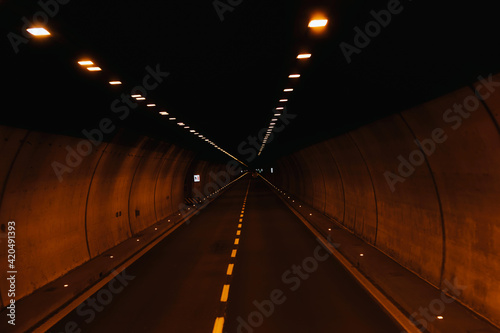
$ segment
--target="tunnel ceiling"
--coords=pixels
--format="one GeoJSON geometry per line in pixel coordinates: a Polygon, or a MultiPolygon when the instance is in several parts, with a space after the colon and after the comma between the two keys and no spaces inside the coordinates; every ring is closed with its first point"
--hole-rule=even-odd
{"type": "MultiPolygon", "coordinates": [[[[272,158],[306,145],[335,135],[428,100],[475,81],[478,76],[498,71],[499,56],[497,12],[490,1],[436,3],[432,1],[349,1],[234,0],[176,1],[95,1],[44,0],[38,1],[0,1],[0,23],[3,29],[2,50],[2,93],[4,98],[1,124],[58,133],[83,136],[82,131],[98,128],[102,119],[109,118],[116,127],[174,142],[214,159],[226,157],[208,143],[176,123],[182,121],[231,154],[247,161],[251,158],[246,141],[268,127],[280,99],[286,98],[287,126],[268,141],[260,159],[272,158]],[[149,74],[146,100],[127,111],[120,99],[123,94],[130,95],[133,87],[144,86],[144,77],[149,74]],[[45,38],[26,37],[26,21],[35,22],[48,17],[46,26],[52,35],[45,38]],[[307,27],[309,19],[321,12],[330,22],[320,34],[307,27]],[[91,59],[102,71],[90,72],[76,62],[82,59],[91,59]],[[297,61],[296,57],[301,52],[312,53],[311,59],[297,61]],[[356,38],[358,28],[371,34],[366,38],[356,38]],[[380,13],[389,8],[394,11],[389,18],[380,13]],[[351,50],[348,61],[340,45],[351,50]],[[123,85],[111,86],[109,80],[121,80],[123,85]],[[288,74],[301,73],[300,79],[289,79],[288,74]],[[156,71],[158,80],[157,86],[150,73],[156,71]],[[283,88],[294,88],[292,93],[284,93],[283,88]],[[158,111],[167,111],[170,116],[160,116],[158,111]],[[155,103],[157,107],[145,107],[146,103],[155,103]],[[382,23],[374,24],[376,14],[382,23]]],[[[104,139],[109,139],[120,131],[112,130],[104,139]]]]}

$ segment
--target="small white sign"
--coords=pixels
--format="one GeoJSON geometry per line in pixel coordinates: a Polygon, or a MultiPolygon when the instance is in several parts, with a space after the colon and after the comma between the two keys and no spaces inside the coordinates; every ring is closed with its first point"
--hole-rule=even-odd
{"type": "Polygon", "coordinates": [[[200,182],[200,175],[194,175],[194,182],[200,182]]]}

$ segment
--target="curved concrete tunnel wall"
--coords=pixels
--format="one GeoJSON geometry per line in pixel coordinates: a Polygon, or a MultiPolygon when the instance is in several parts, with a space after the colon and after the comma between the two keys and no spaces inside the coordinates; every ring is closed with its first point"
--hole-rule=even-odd
{"type": "MultiPolygon", "coordinates": [[[[500,118],[500,92],[493,93],[495,86],[485,84],[486,80],[423,104],[339,136],[316,144],[281,158],[277,163],[273,179],[276,185],[338,221],[349,229],[434,285],[440,288],[447,281],[465,287],[460,296],[460,301],[497,324],[500,324],[500,185],[500,135],[498,122],[500,118]],[[461,107],[465,112],[453,113],[461,107]],[[407,166],[403,159],[414,164],[407,166]],[[476,95],[483,97],[481,102],[476,95]]],[[[500,75],[493,76],[493,81],[500,82],[500,75]]]]}
{"type": "MultiPolygon", "coordinates": [[[[87,147],[82,139],[0,126],[2,161],[0,168],[0,220],[3,225],[0,240],[5,247],[7,221],[16,221],[16,265],[24,277],[16,282],[16,299],[23,297],[143,230],[181,209],[184,201],[186,178],[190,165],[204,164],[204,172],[208,175],[211,171],[218,172],[223,166],[215,163],[197,160],[194,153],[169,143],[120,132],[111,142],[98,144],[92,148],[92,152],[85,157],[66,160],[68,153],[67,147],[82,151],[87,147]],[[54,160],[70,167],[71,171],[62,174],[59,181],[52,166],[54,160]]],[[[0,290],[3,308],[7,299],[7,290],[0,290]]],[[[0,251],[0,259],[7,262],[7,251],[0,251]]],[[[5,270],[0,273],[0,278],[6,279],[5,270]]]]}

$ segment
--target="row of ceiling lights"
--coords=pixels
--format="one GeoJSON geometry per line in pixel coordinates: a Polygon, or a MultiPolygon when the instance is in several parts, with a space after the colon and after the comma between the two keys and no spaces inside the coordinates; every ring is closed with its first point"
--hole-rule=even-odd
{"type": "MultiPolygon", "coordinates": [[[[284,110],[284,105],[288,102],[288,98],[281,98],[279,101],[280,104],[274,110],[273,116],[270,122],[265,136],[262,142],[258,154],[260,156],[270,136],[273,131],[279,116],[281,116],[282,110],[284,110]]],[[[309,22],[308,27],[314,29],[322,29],[327,26],[328,20],[324,18],[319,19],[313,19],[309,22]]],[[[306,60],[313,56],[309,53],[301,53],[296,56],[296,59],[301,60],[306,60]]],[[[297,79],[301,76],[299,73],[295,73],[288,76],[289,79],[297,79]]],[[[282,91],[285,93],[289,93],[293,92],[293,88],[286,88],[282,91]]]]}
{"type": "MultiPolygon", "coordinates": [[[[220,147],[212,141],[201,134],[197,131],[191,128],[183,122],[178,121],[177,125],[188,131],[192,134],[203,140],[233,159],[246,166],[246,164],[242,162],[232,155],[225,150],[220,147]]],[[[90,72],[98,72],[102,71],[102,68],[96,65],[93,60],[87,59],[82,59],[78,61],[78,64],[90,72]]],[[[42,27],[32,27],[27,29],[26,29],[29,33],[36,37],[47,37],[51,35],[51,34],[46,28],[42,27]]],[[[159,115],[164,116],[170,116],[168,119],[171,121],[176,121],[177,119],[173,117],[166,111],[158,111],[159,115]]],[[[131,97],[138,101],[144,101],[147,99],[139,94],[132,94],[131,97]]],[[[112,80],[107,82],[111,85],[122,85],[122,82],[118,80],[112,80]]],[[[157,106],[155,103],[147,103],[146,106],[153,108],[157,106]]]]}

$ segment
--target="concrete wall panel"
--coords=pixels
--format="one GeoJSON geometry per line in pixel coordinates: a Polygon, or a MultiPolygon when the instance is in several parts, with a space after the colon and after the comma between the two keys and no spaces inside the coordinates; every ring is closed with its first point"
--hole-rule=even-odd
{"type": "Polygon", "coordinates": [[[394,115],[353,131],[351,135],[368,165],[376,196],[378,220],[377,238],[375,244],[382,250],[397,260],[403,265],[415,271],[426,279],[439,285],[441,271],[442,255],[442,227],[437,196],[433,182],[423,154],[414,142],[414,137],[411,131],[399,115],[394,115]],[[400,156],[412,162],[413,152],[422,158],[418,162],[423,163],[407,176],[404,182],[395,184],[391,187],[386,177],[388,171],[399,177],[400,156]]]}
{"type": "MultiPolygon", "coordinates": [[[[442,207],[445,233],[445,261],[443,279],[456,282],[467,287],[463,292],[463,298],[474,308],[493,317],[500,318],[500,261],[497,256],[500,251],[500,223],[498,219],[500,215],[500,207],[498,199],[500,195],[500,136],[493,119],[481,102],[474,105],[475,92],[467,87],[417,108],[404,112],[403,115],[420,141],[432,139],[432,132],[441,129],[444,134],[444,142],[436,143],[434,148],[429,144],[429,151],[434,151],[428,158],[437,186],[442,207]],[[456,105],[463,105],[461,113],[449,112],[456,105]],[[475,111],[467,111],[466,103],[470,103],[470,109],[475,111]]],[[[485,99],[488,108],[498,113],[498,106],[496,98],[485,99]]],[[[421,200],[414,205],[422,206],[421,200]]]]}
{"type": "Polygon", "coordinates": [[[310,180],[309,186],[305,186],[306,193],[304,193],[304,197],[309,199],[309,203],[316,209],[324,213],[325,207],[326,197],[325,182],[322,169],[319,166],[318,160],[320,154],[316,151],[315,147],[310,147],[301,151],[297,152],[296,156],[300,160],[302,165],[304,165],[305,169],[309,171],[308,175],[310,180]],[[309,150],[315,150],[311,152],[309,150]]]}
{"type": "Polygon", "coordinates": [[[150,140],[143,148],[143,155],[138,167],[135,172],[130,190],[128,210],[129,210],[128,217],[129,216],[132,234],[138,233],[151,225],[157,221],[155,209],[155,188],[162,163],[163,158],[169,149],[170,145],[162,142],[150,140]]]}
{"type": "Polygon", "coordinates": [[[326,190],[326,212],[340,209],[343,192],[345,207],[343,219],[335,217],[350,229],[438,287],[448,281],[464,288],[459,300],[495,322],[500,324],[500,261],[497,256],[500,251],[500,206],[497,201],[500,196],[500,128],[498,124],[500,112],[500,93],[495,91],[500,81],[500,74],[418,106],[283,157],[277,163],[284,174],[274,178],[278,187],[286,188],[292,194],[318,208],[325,204],[321,194],[326,190]],[[338,176],[331,172],[334,160],[338,170],[338,176]],[[327,207],[332,198],[336,202],[332,209],[327,207]],[[479,101],[475,94],[482,97],[483,101],[479,101]],[[341,180],[342,189],[337,183],[341,180]]]}
{"type": "MultiPolygon", "coordinates": [[[[84,139],[17,129],[1,126],[0,131],[0,148],[3,158],[0,169],[0,183],[2,187],[0,206],[0,219],[1,223],[0,240],[4,245],[6,237],[7,221],[16,221],[16,266],[22,273],[16,282],[16,298],[20,299],[131,236],[160,219],[169,215],[178,209],[184,198],[184,186],[187,166],[192,162],[194,155],[190,152],[170,144],[160,142],[144,137],[139,137],[123,132],[110,143],[93,143],[84,139]],[[134,216],[137,209],[141,214],[134,216]]],[[[6,284],[1,284],[0,289],[3,307],[6,303],[6,284]]],[[[210,164],[204,171],[207,175],[212,167],[216,172],[221,166],[210,164]]],[[[6,251],[0,251],[0,259],[6,262],[6,251]]],[[[0,275],[1,280],[6,278],[4,270],[0,275]]]]}
{"type": "Polygon", "coordinates": [[[177,200],[173,202],[174,210],[178,210],[182,204],[183,204],[186,192],[185,184],[185,180],[187,176],[193,176],[187,174],[188,167],[192,163],[194,156],[192,152],[183,150],[181,155],[181,159],[178,165],[174,170],[172,186],[172,199],[177,200]]]}
{"type": "Polygon", "coordinates": [[[141,146],[146,142],[147,138],[141,138],[134,146],[128,146],[111,143],[107,146],[95,170],[89,192],[86,216],[86,223],[89,247],[92,258],[132,236],[129,220],[129,199],[131,184],[137,168],[142,158],[141,146]]]}
{"type": "Polygon", "coordinates": [[[329,216],[340,222],[344,220],[344,210],[345,202],[343,181],[339,172],[339,168],[334,156],[329,153],[328,145],[324,142],[323,142],[311,148],[317,149],[315,153],[317,157],[314,162],[321,171],[324,182],[325,199],[324,206],[324,213],[329,216]]]}
{"type": "Polygon", "coordinates": [[[161,220],[172,214],[177,208],[174,209],[172,195],[172,179],[176,165],[181,160],[177,158],[181,151],[181,149],[172,145],[162,159],[160,169],[157,177],[155,189],[155,211],[157,220],[161,220]]]}
{"type": "MultiPolygon", "coordinates": [[[[343,224],[350,229],[357,235],[372,243],[376,242],[375,241],[377,230],[377,220],[375,200],[371,178],[364,160],[350,136],[346,134],[325,142],[326,146],[337,163],[342,181],[345,198],[345,207],[343,224]]],[[[324,153],[328,153],[327,149],[324,153]]]]}
{"type": "MultiPolygon", "coordinates": [[[[65,165],[68,153],[67,147],[75,150],[81,140],[75,138],[61,137],[35,132],[31,132],[23,142],[8,178],[0,210],[0,221],[16,221],[16,265],[24,278],[17,281],[16,296],[21,297],[30,293],[35,289],[47,283],[89,259],[86,241],[85,224],[85,212],[87,192],[89,187],[89,179],[100,155],[102,147],[94,148],[92,153],[77,163],[79,159],[74,159],[70,173],[64,173],[60,183],[52,167],[54,161],[65,165]]],[[[0,251],[0,256],[4,262],[6,251],[0,251]]],[[[20,130],[17,139],[26,131],[20,130]]]]}
{"type": "Polygon", "coordinates": [[[289,165],[288,169],[289,175],[293,175],[289,181],[289,186],[288,191],[299,197],[303,201],[311,205],[312,205],[312,200],[311,195],[306,195],[306,192],[312,193],[311,184],[311,179],[309,176],[309,170],[306,169],[296,151],[295,153],[291,154],[289,160],[289,165]]]}
{"type": "Polygon", "coordinates": [[[475,89],[478,96],[479,96],[484,100],[489,112],[491,117],[492,117],[497,128],[500,128],[500,94],[498,90],[500,89],[499,85],[500,81],[500,74],[496,74],[491,77],[486,76],[483,81],[478,81],[473,84],[473,89],[475,89]],[[486,83],[490,81],[495,83],[486,83]]]}

